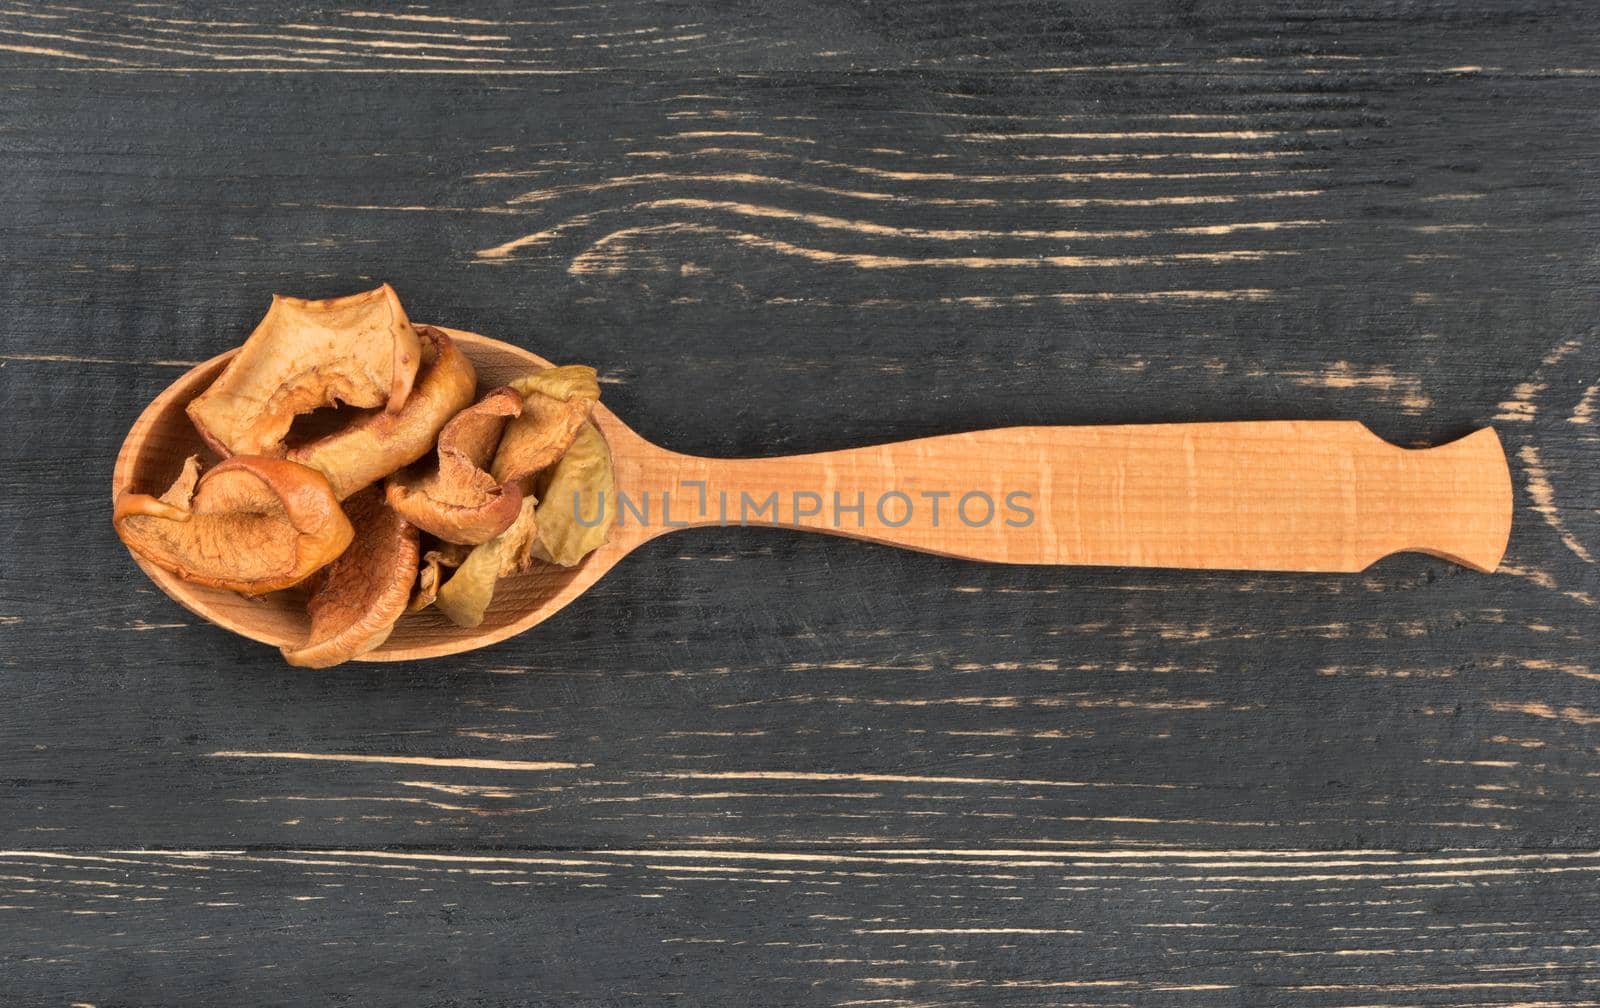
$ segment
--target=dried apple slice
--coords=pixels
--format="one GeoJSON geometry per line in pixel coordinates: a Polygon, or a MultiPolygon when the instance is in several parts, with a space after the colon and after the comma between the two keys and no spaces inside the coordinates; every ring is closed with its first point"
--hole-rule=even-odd
{"type": "Polygon", "coordinates": [[[288,662],[296,667],[327,668],[366,653],[386,641],[398,619],[404,614],[418,570],[419,532],[386,504],[379,488],[373,487],[348,499],[343,506],[356,532],[350,547],[320,574],[318,583],[306,606],[312,622],[308,642],[300,647],[280,649],[288,662]]]}
{"type": "Polygon", "coordinates": [[[403,408],[396,412],[375,412],[328,436],[290,451],[287,457],[317,470],[325,475],[340,501],[426,455],[445,424],[472,401],[476,388],[476,372],[471,362],[444,332],[426,325],[417,327],[424,340],[422,371],[403,408]]]}
{"type": "Polygon", "coordinates": [[[476,627],[482,623],[500,577],[528,569],[538,533],[535,499],[524,495],[516,518],[506,530],[484,544],[474,547],[461,563],[454,575],[437,588],[435,604],[453,622],[462,627],[476,627]]]}
{"type": "Polygon", "coordinates": [[[537,480],[540,499],[537,510],[537,544],[532,552],[536,558],[567,567],[576,565],[589,553],[607,541],[618,507],[612,460],[604,438],[592,423],[584,422],[570,446],[555,465],[537,480]]]}
{"type": "Polygon", "coordinates": [[[534,372],[513,381],[510,385],[523,397],[521,413],[507,425],[490,471],[496,482],[505,483],[535,474],[553,464],[565,453],[588,418],[600,395],[595,369],[582,365],[569,365],[534,372]]]}
{"type": "Polygon", "coordinates": [[[469,547],[453,544],[444,544],[436,549],[429,550],[424,554],[419,570],[416,589],[407,608],[407,612],[419,612],[434,604],[444,577],[444,570],[458,568],[469,552],[469,547]]]}
{"type": "Polygon", "coordinates": [[[406,469],[390,477],[385,488],[389,505],[408,521],[445,542],[472,545],[483,543],[503,531],[516,517],[523,495],[515,482],[498,483],[484,468],[495,452],[508,419],[522,412],[522,396],[511,387],[500,387],[451,419],[438,435],[438,466],[430,470],[406,469]]]}
{"type": "Polygon", "coordinates": [[[354,532],[321,472],[284,460],[241,454],[200,475],[198,457],[190,457],[172,487],[159,498],[124,491],[116,500],[113,518],[117,534],[133,553],[191,582],[256,595],[293,586],[338,557],[350,543],[354,532]]]}
{"type": "Polygon", "coordinates": [[[310,300],[275,295],[270,309],[214,384],[188,404],[187,413],[207,443],[223,457],[240,454],[283,455],[283,441],[296,415],[337,403],[362,408],[382,407],[391,414],[400,410],[408,400],[421,358],[420,341],[392,288],[386,284],[374,290],[338,298],[310,300]]]}
{"type": "Polygon", "coordinates": [[[529,570],[537,560],[570,568],[607,541],[616,517],[615,475],[605,439],[592,423],[584,422],[561,458],[535,481],[544,495],[541,500],[525,490],[517,518],[500,535],[472,549],[451,578],[435,588],[434,604],[453,622],[464,627],[480,626],[501,577],[529,570]]]}

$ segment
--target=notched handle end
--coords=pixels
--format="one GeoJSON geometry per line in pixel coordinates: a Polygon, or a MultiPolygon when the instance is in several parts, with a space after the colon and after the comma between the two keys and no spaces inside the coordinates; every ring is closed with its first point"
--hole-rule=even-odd
{"type": "Polygon", "coordinates": [[[1446,445],[1420,449],[1396,449],[1402,461],[1395,485],[1408,487],[1402,513],[1394,514],[1398,540],[1389,540],[1377,559],[1395,552],[1414,551],[1436,556],[1485,574],[1498,568],[1508,544],[1513,519],[1514,499],[1510,468],[1501,440],[1493,427],[1485,427],[1446,445]]]}

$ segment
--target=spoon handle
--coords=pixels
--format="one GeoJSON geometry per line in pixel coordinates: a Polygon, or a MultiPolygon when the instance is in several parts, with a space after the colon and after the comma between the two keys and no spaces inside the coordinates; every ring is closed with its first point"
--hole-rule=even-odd
{"type": "Polygon", "coordinates": [[[1498,566],[1511,526],[1512,490],[1506,455],[1490,427],[1438,448],[1406,449],[1389,444],[1355,421],[1269,421],[1115,426],[1002,428],[800,456],[745,460],[707,459],[664,452],[635,476],[635,488],[672,497],[668,527],[745,524],[797,527],[950,556],[993,562],[1255,570],[1356,572],[1394,551],[1421,551],[1488,573],[1498,566]]]}

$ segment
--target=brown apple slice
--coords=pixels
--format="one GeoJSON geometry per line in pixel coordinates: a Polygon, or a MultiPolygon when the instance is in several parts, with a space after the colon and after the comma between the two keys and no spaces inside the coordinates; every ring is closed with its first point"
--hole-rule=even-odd
{"type": "Polygon", "coordinates": [[[317,586],[306,605],[312,623],[307,643],[297,648],[282,647],[284,658],[293,666],[327,668],[368,652],[386,641],[398,619],[404,614],[419,567],[419,531],[388,506],[379,487],[372,487],[349,498],[343,506],[356,532],[351,546],[318,576],[317,586]]]}
{"type": "Polygon", "coordinates": [[[285,439],[296,415],[339,403],[360,408],[383,407],[388,414],[400,411],[408,400],[421,358],[421,344],[393,289],[387,284],[370,291],[338,298],[310,300],[274,295],[272,306],[221,375],[186,407],[188,414],[207,444],[224,457],[241,454],[283,455],[285,439]]]}
{"type": "Polygon", "coordinates": [[[393,413],[387,411],[370,414],[325,437],[289,451],[288,458],[323,472],[340,501],[427,455],[445,424],[472,401],[476,388],[476,373],[472,364],[443,331],[429,326],[417,327],[424,340],[424,365],[404,407],[393,413]]]}
{"type": "Polygon", "coordinates": [[[125,491],[115,501],[113,522],[119,536],[133,553],[191,582],[254,596],[296,585],[340,555],[350,543],[354,532],[322,473],[283,459],[243,455],[230,458],[201,475],[198,457],[189,457],[177,481],[160,498],[125,491]]]}
{"type": "Polygon", "coordinates": [[[516,482],[499,483],[484,469],[495,452],[508,419],[520,414],[523,397],[511,387],[492,390],[474,405],[456,415],[445,426],[438,437],[438,464],[434,469],[406,469],[390,477],[386,486],[387,501],[403,518],[447,543],[472,545],[488,541],[509,526],[519,511],[522,494],[516,482]]]}

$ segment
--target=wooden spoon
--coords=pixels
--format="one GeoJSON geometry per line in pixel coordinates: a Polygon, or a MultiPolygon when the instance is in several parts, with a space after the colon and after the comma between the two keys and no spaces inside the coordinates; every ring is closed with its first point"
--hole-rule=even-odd
{"type": "MultiPolygon", "coordinates": [[[[793,457],[740,460],[686,456],[646,442],[601,404],[593,416],[613,455],[619,494],[630,502],[609,542],[572,569],[551,568],[501,581],[482,626],[463,630],[432,610],[404,617],[387,642],[361,660],[402,661],[453,654],[496,643],[535,626],[571,602],[633,549],[673,528],[740,523],[742,502],[746,524],[798,527],[954,557],[993,562],[1354,573],[1397,551],[1422,551],[1486,573],[1497,567],[1509,537],[1512,506],[1511,478],[1498,436],[1488,427],[1442,447],[1416,450],[1394,447],[1354,421],[1285,421],[995,429],[793,457]]],[[[232,351],[195,367],[172,384],[142,413],[119,451],[112,496],[126,488],[162,493],[188,456],[204,449],[183,408],[221,372],[232,351]]],[[[218,625],[273,646],[303,643],[308,626],[303,597],[290,591],[255,600],[191,584],[138,559],[150,578],[180,604],[218,625]]],[[[550,362],[518,347],[464,331],[446,330],[473,361],[483,390],[550,362]]]]}

